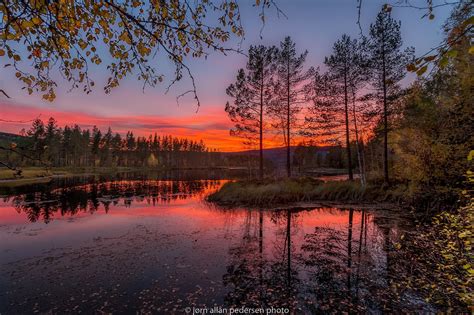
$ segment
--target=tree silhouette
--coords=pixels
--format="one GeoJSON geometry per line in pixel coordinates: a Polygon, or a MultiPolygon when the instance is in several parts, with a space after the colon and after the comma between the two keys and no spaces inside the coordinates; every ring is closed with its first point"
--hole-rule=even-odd
{"type": "Polygon", "coordinates": [[[330,56],[325,58],[325,65],[327,66],[329,75],[331,79],[331,83],[336,85],[340,88],[334,91],[342,93],[343,104],[333,104],[335,110],[344,117],[343,121],[345,132],[345,139],[347,154],[347,163],[349,180],[353,180],[353,174],[352,155],[350,143],[350,137],[349,101],[352,94],[355,94],[356,90],[362,81],[366,79],[364,71],[366,62],[362,53],[363,45],[357,39],[352,39],[345,34],[333,44],[333,51],[330,56]]]}
{"type": "Polygon", "coordinates": [[[314,68],[312,67],[307,70],[304,69],[304,65],[308,52],[306,51],[299,55],[297,54],[295,44],[288,35],[280,44],[280,48],[277,53],[276,58],[277,67],[276,70],[276,81],[275,90],[276,98],[272,105],[272,113],[281,121],[280,126],[283,131],[283,137],[287,148],[286,165],[287,176],[291,177],[291,154],[290,150],[291,144],[291,133],[296,124],[297,116],[302,111],[302,105],[305,101],[305,90],[309,80],[314,74],[314,68]]]}
{"type": "Polygon", "coordinates": [[[267,110],[272,98],[274,63],[276,48],[259,45],[260,46],[251,46],[248,53],[249,57],[247,62],[246,69],[239,69],[236,81],[227,88],[226,93],[235,100],[231,103],[227,102],[225,109],[234,125],[231,134],[245,138],[245,144],[253,144],[258,137],[259,149],[259,176],[263,179],[263,135],[265,126],[264,119],[264,115],[267,110]]]}
{"type": "Polygon", "coordinates": [[[403,44],[400,31],[401,22],[393,19],[388,10],[382,9],[378,14],[375,23],[370,25],[370,35],[368,45],[370,59],[371,81],[377,92],[375,96],[378,101],[382,106],[382,111],[384,147],[383,152],[384,176],[384,183],[389,184],[388,138],[389,126],[388,120],[391,113],[389,99],[395,98],[399,88],[398,83],[406,76],[406,66],[413,57],[414,52],[414,48],[407,48],[404,52],[400,51],[403,44]]]}

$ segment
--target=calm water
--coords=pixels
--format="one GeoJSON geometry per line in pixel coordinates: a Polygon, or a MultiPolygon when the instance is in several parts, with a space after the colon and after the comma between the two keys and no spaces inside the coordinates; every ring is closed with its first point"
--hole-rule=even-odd
{"type": "Polygon", "coordinates": [[[380,312],[384,310],[413,309],[421,307],[414,297],[409,297],[404,305],[394,305],[389,296],[390,246],[407,227],[407,222],[394,216],[382,215],[380,211],[353,209],[324,208],[274,211],[253,209],[222,209],[206,203],[203,198],[226,181],[208,174],[208,180],[170,179],[91,178],[62,180],[50,184],[3,191],[0,203],[0,314],[27,314],[35,312],[63,313],[118,313],[183,314],[186,307],[232,307],[237,306],[286,308],[296,314],[345,311],[380,312]]]}

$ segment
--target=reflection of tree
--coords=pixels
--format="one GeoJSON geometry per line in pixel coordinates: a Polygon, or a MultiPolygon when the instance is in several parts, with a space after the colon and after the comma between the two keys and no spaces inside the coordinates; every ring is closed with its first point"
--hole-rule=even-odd
{"type": "Polygon", "coordinates": [[[151,180],[170,181],[193,181],[202,179],[211,180],[223,180],[231,178],[242,178],[247,177],[249,171],[236,169],[214,169],[209,170],[177,170],[141,172],[130,172],[116,173],[112,175],[90,175],[66,177],[59,177],[47,183],[36,183],[18,186],[4,186],[0,187],[0,195],[5,196],[18,195],[33,192],[42,192],[68,187],[80,186],[102,182],[121,181],[151,180]]]}
{"type": "Polygon", "coordinates": [[[313,311],[325,311],[337,309],[342,311],[351,312],[365,311],[377,298],[373,296],[374,284],[371,280],[377,276],[371,254],[367,249],[367,225],[365,212],[362,212],[358,238],[354,230],[354,211],[349,209],[347,230],[342,230],[326,227],[316,227],[314,232],[305,236],[305,241],[301,248],[304,253],[302,261],[308,272],[309,279],[306,292],[313,297],[314,307],[313,311]]]}
{"type": "Polygon", "coordinates": [[[175,200],[181,200],[203,194],[206,190],[217,188],[219,181],[213,180],[179,181],[155,181],[151,180],[131,181],[124,180],[120,181],[102,182],[67,187],[51,190],[45,190],[27,193],[4,199],[8,202],[11,198],[13,204],[18,212],[25,212],[32,223],[41,219],[46,223],[50,222],[52,216],[56,213],[63,215],[74,215],[80,212],[95,212],[102,206],[107,213],[111,204],[116,205],[122,203],[126,206],[131,206],[133,202],[145,202],[149,204],[168,203],[175,200]]]}
{"type": "Polygon", "coordinates": [[[320,227],[316,227],[314,233],[305,235],[305,242],[302,246],[302,250],[307,254],[304,258],[303,262],[309,272],[311,282],[309,292],[313,295],[317,308],[323,310],[346,302],[348,294],[346,283],[346,276],[349,275],[346,268],[347,258],[347,245],[345,233],[331,228],[320,227]]]}
{"type": "Polygon", "coordinates": [[[369,231],[369,221],[368,214],[363,210],[360,216],[360,222],[355,222],[353,209],[348,211],[346,230],[342,229],[326,227],[316,227],[313,233],[306,234],[302,248],[302,262],[308,274],[308,281],[303,289],[305,293],[314,303],[312,312],[324,312],[336,310],[347,312],[399,311],[403,305],[392,293],[390,286],[391,271],[390,250],[390,236],[394,229],[393,221],[379,216],[375,216],[369,231]]]}
{"type": "MultiPolygon", "coordinates": [[[[271,216],[271,222],[283,228],[276,231],[276,241],[270,249],[273,255],[264,249],[264,244],[269,244],[268,240],[264,243],[264,215],[262,210],[259,211],[248,211],[244,222],[242,242],[230,251],[232,259],[224,276],[224,284],[232,289],[225,298],[225,303],[231,306],[262,307],[286,307],[291,308],[296,302],[297,284],[299,283],[295,269],[292,264],[292,254],[294,250],[291,241],[292,226],[291,219],[294,214],[289,211],[273,212],[271,216]]],[[[273,236],[268,234],[268,238],[273,236]]]]}

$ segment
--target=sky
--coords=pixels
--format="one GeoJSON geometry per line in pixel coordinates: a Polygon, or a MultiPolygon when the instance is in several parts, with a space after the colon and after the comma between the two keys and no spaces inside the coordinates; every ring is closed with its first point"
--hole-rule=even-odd
{"type": "MultiPolygon", "coordinates": [[[[42,101],[41,95],[27,95],[11,70],[4,69],[0,75],[0,87],[10,93],[11,99],[0,97],[0,118],[19,122],[0,121],[0,131],[18,133],[23,128],[28,129],[31,119],[38,117],[46,121],[50,116],[55,117],[60,126],[77,124],[86,129],[95,125],[104,130],[110,126],[114,132],[124,133],[128,130],[133,130],[135,135],[164,134],[203,140],[209,147],[225,151],[237,151],[245,149],[240,139],[229,136],[229,129],[233,126],[224,110],[225,103],[232,100],[225,93],[226,87],[233,82],[238,69],[245,66],[245,56],[235,53],[226,56],[213,51],[207,59],[185,59],[193,74],[201,102],[199,109],[191,96],[185,97],[177,105],[176,96],[191,88],[190,78],[185,78],[165,93],[168,81],[158,87],[142,89],[141,83],[133,76],[128,77],[110,94],[104,94],[100,83],[105,81],[107,74],[101,65],[93,69],[91,73],[97,87],[91,94],[87,95],[78,90],[69,91],[69,84],[59,79],[55,102],[42,101]]],[[[240,1],[242,22],[246,32],[242,47],[245,51],[254,44],[277,45],[286,36],[292,36],[300,53],[308,49],[307,66],[323,67],[324,57],[330,54],[334,42],[345,33],[353,37],[359,36],[357,0],[274,0],[287,17],[279,16],[274,9],[266,12],[266,22],[263,28],[256,9],[251,6],[252,1],[240,1]]],[[[440,27],[449,15],[450,7],[434,8],[435,20],[421,19],[425,11],[409,8],[395,7],[391,14],[402,22],[401,29],[405,47],[414,45],[417,55],[421,55],[437,45],[444,37],[440,27]]],[[[375,19],[376,14],[387,0],[364,0],[361,12],[361,24],[364,35],[368,33],[368,27],[375,19]]],[[[156,56],[159,69],[171,80],[173,73],[173,65],[161,62],[167,58],[156,56]]],[[[281,146],[280,140],[272,135],[266,137],[266,147],[281,146]]],[[[234,49],[241,40],[232,40],[225,45],[234,49]]],[[[411,4],[425,6],[427,0],[411,0],[411,4]]],[[[433,0],[434,5],[441,1],[433,0]]],[[[412,74],[407,81],[414,79],[412,74]]]]}

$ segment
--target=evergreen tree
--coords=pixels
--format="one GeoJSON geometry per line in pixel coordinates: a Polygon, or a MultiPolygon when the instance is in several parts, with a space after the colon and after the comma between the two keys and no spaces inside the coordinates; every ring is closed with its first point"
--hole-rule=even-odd
{"type": "Polygon", "coordinates": [[[92,132],[92,143],[91,150],[93,157],[93,166],[95,166],[97,162],[97,158],[100,150],[100,146],[102,137],[102,134],[100,130],[95,126],[94,125],[92,132]]]}
{"type": "Polygon", "coordinates": [[[276,77],[277,81],[275,86],[276,98],[275,102],[273,102],[271,112],[281,121],[280,126],[284,131],[284,138],[287,149],[286,166],[287,176],[291,177],[291,154],[290,150],[291,144],[291,132],[296,126],[297,115],[301,112],[302,106],[306,99],[305,94],[305,89],[308,81],[314,74],[314,70],[312,67],[305,71],[304,65],[308,52],[306,51],[299,55],[297,54],[295,44],[290,37],[286,37],[280,44],[280,48],[277,52],[276,57],[276,77]]]}
{"type": "Polygon", "coordinates": [[[115,166],[119,166],[120,164],[120,159],[122,147],[122,138],[120,134],[118,133],[116,133],[112,139],[111,144],[112,156],[112,160],[115,166]]]}
{"type": "Polygon", "coordinates": [[[59,156],[60,150],[59,146],[61,139],[61,131],[57,124],[56,120],[52,117],[50,117],[46,126],[45,135],[45,139],[46,151],[47,159],[53,163],[53,164],[57,164],[59,160],[59,156]]]}
{"type": "Polygon", "coordinates": [[[227,88],[226,93],[235,100],[231,103],[227,102],[225,109],[234,125],[231,134],[246,138],[245,144],[252,144],[257,140],[259,144],[259,176],[263,179],[263,135],[265,126],[264,121],[264,116],[272,97],[274,63],[276,47],[250,46],[246,69],[239,69],[236,81],[227,88]]]}
{"type": "Polygon", "coordinates": [[[306,94],[310,104],[307,109],[305,117],[305,128],[302,132],[303,135],[309,137],[317,137],[319,141],[333,145],[340,145],[339,137],[341,124],[337,109],[335,110],[337,104],[342,104],[341,95],[343,95],[340,86],[334,83],[328,72],[322,74],[317,70],[312,79],[311,84],[307,86],[306,94]]]}
{"type": "Polygon", "coordinates": [[[404,52],[400,51],[403,44],[400,31],[401,23],[393,19],[390,14],[390,10],[382,9],[378,14],[375,23],[370,25],[370,37],[368,43],[368,47],[370,60],[371,80],[373,85],[377,91],[376,97],[378,101],[382,106],[383,142],[384,146],[383,151],[384,179],[385,183],[389,184],[388,136],[389,128],[389,118],[391,111],[389,101],[394,99],[399,91],[399,82],[406,76],[406,66],[413,58],[414,48],[407,48],[404,52]]]}
{"type": "Polygon", "coordinates": [[[111,128],[109,127],[107,131],[104,135],[101,140],[101,165],[110,165],[111,153],[111,146],[113,135],[111,128]]]}
{"type": "Polygon", "coordinates": [[[366,78],[365,72],[366,64],[363,53],[363,45],[357,39],[351,39],[348,35],[344,34],[333,46],[333,51],[331,55],[325,58],[325,65],[327,66],[329,75],[333,84],[339,87],[338,91],[342,94],[343,103],[337,103],[333,104],[334,109],[339,115],[344,117],[343,121],[345,137],[345,141],[347,156],[347,163],[349,180],[353,180],[353,175],[352,154],[350,144],[350,130],[349,107],[349,102],[351,95],[355,95],[359,86],[366,78]]]}
{"type": "Polygon", "coordinates": [[[80,166],[83,162],[84,164],[82,157],[84,151],[88,152],[88,143],[86,146],[83,142],[83,136],[81,128],[76,124],[72,129],[70,141],[71,141],[71,147],[73,164],[74,166],[78,165],[80,166]]]}
{"type": "Polygon", "coordinates": [[[45,127],[43,121],[38,118],[33,121],[32,126],[27,132],[27,134],[31,141],[32,154],[38,161],[42,160],[45,149],[45,127]]]}

